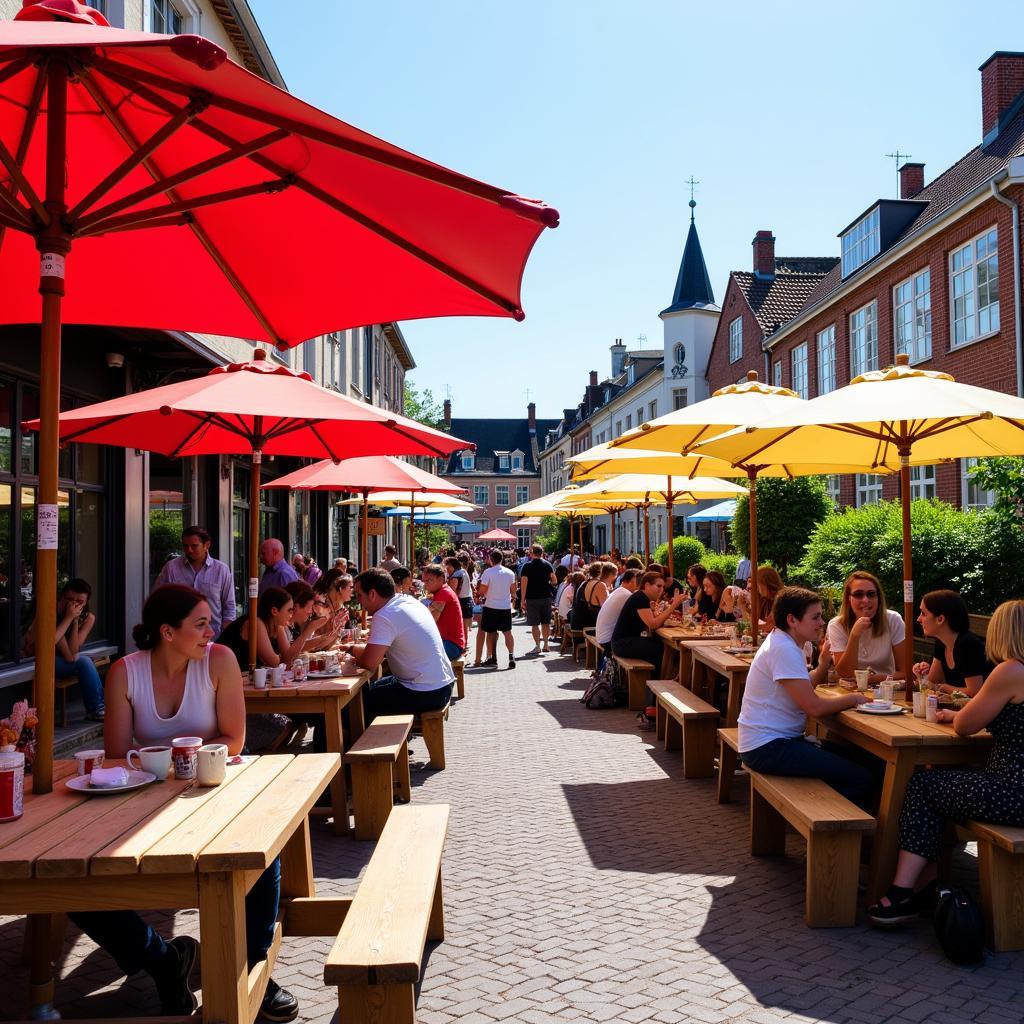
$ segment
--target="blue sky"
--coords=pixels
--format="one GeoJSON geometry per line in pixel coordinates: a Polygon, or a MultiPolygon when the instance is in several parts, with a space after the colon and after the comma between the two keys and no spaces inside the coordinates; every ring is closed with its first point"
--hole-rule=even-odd
{"type": "Polygon", "coordinates": [[[948,0],[927,4],[696,3],[667,0],[520,0],[515,5],[482,0],[390,0],[380,3],[249,0],[291,91],[348,122],[455,169],[558,207],[562,226],[540,236],[524,279],[525,322],[486,318],[451,318],[402,324],[417,365],[411,381],[441,397],[450,387],[454,416],[523,416],[528,388],[542,418],[578,403],[590,368],[606,375],[613,339],[661,345],[659,311],[669,303],[688,222],[686,178],[697,178],[697,223],[716,298],[721,300],[729,270],[749,268],[754,231],[773,229],[778,255],[839,255],[836,233],[878,196],[896,194],[895,164],[884,156],[897,148],[924,163],[927,181],[981,141],[979,65],[995,50],[1024,50],[1024,20],[1019,2],[990,1],[981,16],[948,0]]]}

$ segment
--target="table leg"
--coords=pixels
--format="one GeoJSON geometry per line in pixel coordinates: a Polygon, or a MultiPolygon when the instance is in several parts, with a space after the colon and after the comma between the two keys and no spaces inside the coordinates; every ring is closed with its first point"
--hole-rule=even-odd
{"type": "Polygon", "coordinates": [[[312,867],[309,820],[308,815],[289,839],[281,853],[281,899],[308,898],[315,895],[315,887],[312,867]]]}
{"type": "Polygon", "coordinates": [[[671,672],[675,648],[668,640],[663,642],[663,653],[662,662],[660,668],[660,674],[658,678],[663,679],[669,679],[673,677],[671,672]]]}
{"type": "Polygon", "coordinates": [[[894,760],[887,761],[875,832],[873,840],[868,889],[868,905],[873,904],[885,894],[894,876],[898,852],[898,821],[909,781],[916,765],[913,752],[906,748],[894,748],[894,760]]]}
{"type": "Polygon", "coordinates": [[[347,706],[350,738],[350,743],[354,743],[362,734],[365,729],[365,722],[363,696],[363,688],[361,688],[347,706]]]}
{"type": "Polygon", "coordinates": [[[728,690],[726,710],[726,727],[736,727],[741,704],[745,678],[745,673],[741,676],[735,672],[728,672],[728,690]]]}
{"type": "Polygon", "coordinates": [[[690,649],[680,644],[678,649],[679,653],[678,682],[687,689],[692,689],[692,682],[693,664],[692,653],[690,649]]]}
{"type": "MultiPolygon", "coordinates": [[[[335,834],[347,834],[349,830],[349,809],[344,767],[341,767],[330,782],[331,803],[333,812],[335,834]]],[[[334,701],[325,701],[324,713],[326,729],[325,735],[327,752],[343,754],[344,750],[339,705],[334,701]]],[[[354,700],[347,705],[351,709],[355,704],[354,700]]],[[[353,720],[350,716],[350,725],[353,720]]]]}
{"type": "Polygon", "coordinates": [[[52,914],[36,914],[26,917],[26,943],[28,947],[30,972],[30,1015],[33,1020],[60,1020],[60,1014],[53,1006],[54,998],[52,920],[52,914]]]}
{"type": "Polygon", "coordinates": [[[204,1024],[248,1024],[248,971],[245,924],[245,893],[243,872],[199,873],[200,952],[202,979],[202,1012],[204,1024]]]}

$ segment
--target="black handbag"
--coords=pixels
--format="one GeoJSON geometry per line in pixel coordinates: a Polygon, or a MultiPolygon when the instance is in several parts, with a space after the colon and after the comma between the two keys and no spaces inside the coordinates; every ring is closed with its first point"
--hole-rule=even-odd
{"type": "Polygon", "coordinates": [[[964,888],[952,886],[948,887],[942,886],[939,891],[933,919],[936,936],[945,955],[951,962],[960,965],[970,965],[982,962],[984,953],[984,923],[980,908],[968,892],[964,888]]]}

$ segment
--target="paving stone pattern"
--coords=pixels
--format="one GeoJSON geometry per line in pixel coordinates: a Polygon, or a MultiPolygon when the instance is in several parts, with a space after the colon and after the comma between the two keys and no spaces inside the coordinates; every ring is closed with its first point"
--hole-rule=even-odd
{"type": "MultiPolygon", "coordinates": [[[[1021,1020],[1024,954],[990,954],[981,968],[960,969],[943,960],[928,923],[892,934],[867,928],[810,931],[802,922],[804,867],[802,844],[793,836],[786,859],[752,859],[747,852],[747,800],[741,783],[736,804],[716,806],[713,781],[683,781],[679,756],[655,749],[652,734],[638,732],[629,711],[588,711],[577,702],[587,675],[568,659],[552,655],[539,659],[521,658],[515,671],[468,671],[466,700],[455,706],[446,728],[447,770],[430,772],[422,739],[413,740],[414,802],[450,802],[452,815],[444,868],[447,939],[429,950],[416,1007],[421,1024],[578,1021],[743,1022],[811,1021],[1004,1024],[1021,1020]]],[[[75,932],[65,945],[57,1002],[67,1018],[154,1012],[156,1007],[147,978],[122,979],[103,953],[75,932]]],[[[302,1020],[326,1023],[337,1017],[335,992],[322,984],[322,966],[329,940],[290,939],[283,946],[275,977],[302,1000],[302,1020]]],[[[373,848],[314,827],[314,863],[320,893],[352,893],[373,848]]],[[[22,923],[0,918],[0,966],[8,981],[0,1015],[24,1016],[24,970],[20,962],[22,923]]],[[[153,916],[163,933],[197,931],[196,912],[153,916]]],[[[957,858],[957,871],[968,885],[977,884],[973,858],[965,854],[957,858]]],[[[516,625],[518,651],[530,647],[528,631],[516,625]]]]}

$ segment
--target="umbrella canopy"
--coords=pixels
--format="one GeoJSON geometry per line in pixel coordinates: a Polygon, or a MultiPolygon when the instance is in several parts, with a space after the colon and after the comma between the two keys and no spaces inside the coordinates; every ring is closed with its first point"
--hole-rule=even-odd
{"type": "Polygon", "coordinates": [[[466,489],[393,456],[367,456],[358,458],[348,458],[336,463],[329,459],[309,465],[264,484],[263,488],[284,488],[292,490],[330,490],[352,492],[367,492],[379,490],[418,492],[429,491],[441,494],[464,494],[466,489]]]}
{"type": "Polygon", "coordinates": [[[539,518],[525,518],[517,521],[517,526],[521,528],[540,528],[541,523],[539,518]]]}
{"type": "Polygon", "coordinates": [[[464,525],[472,525],[468,520],[454,512],[447,510],[429,511],[421,513],[417,510],[412,510],[405,508],[397,508],[386,511],[385,515],[389,517],[408,517],[412,514],[416,515],[418,524],[459,526],[464,525]]]}
{"type": "Polygon", "coordinates": [[[569,534],[570,554],[572,554],[575,541],[573,535],[573,524],[579,522],[579,548],[581,557],[583,552],[583,517],[605,515],[607,510],[598,506],[579,506],[569,507],[561,505],[561,498],[574,493],[578,489],[570,487],[556,491],[506,510],[507,515],[514,517],[558,516],[569,520],[569,534]]]}
{"type": "Polygon", "coordinates": [[[690,514],[687,518],[689,522],[727,522],[732,520],[737,504],[735,500],[729,499],[697,512],[690,514]]]}
{"type": "Polygon", "coordinates": [[[506,531],[499,528],[480,534],[478,540],[483,541],[506,542],[514,542],[517,538],[506,531]]]}
{"type": "Polygon", "coordinates": [[[899,469],[903,524],[903,568],[906,672],[913,663],[913,622],[915,617],[910,540],[910,465],[933,464],[955,458],[1024,454],[1024,399],[962,383],[947,374],[910,366],[908,356],[899,354],[894,367],[854,377],[849,385],[793,408],[784,409],[701,445],[701,450],[730,461],[767,464],[783,462],[791,465],[803,459],[818,459],[826,452],[840,462],[869,463],[871,472],[899,469]]]}
{"type": "MultiPolygon", "coordinates": [[[[369,503],[379,507],[390,508],[412,508],[419,512],[423,510],[431,511],[440,510],[471,511],[477,507],[453,495],[434,492],[424,492],[418,493],[391,491],[369,491],[369,503]]],[[[363,499],[350,499],[337,502],[339,506],[359,503],[363,499]]]]}

